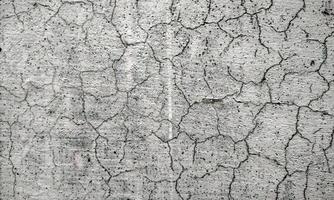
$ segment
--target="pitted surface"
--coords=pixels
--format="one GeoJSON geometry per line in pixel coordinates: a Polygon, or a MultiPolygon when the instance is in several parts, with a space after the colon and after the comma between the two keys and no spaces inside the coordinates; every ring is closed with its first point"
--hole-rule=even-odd
{"type": "Polygon", "coordinates": [[[0,91],[0,200],[32,199],[36,200],[91,199],[195,199],[307,199],[311,200],[334,199],[334,5],[331,0],[161,0],[82,0],[78,1],[66,0],[1,0],[0,5],[0,22],[1,26],[0,49],[1,74],[0,91]]]}

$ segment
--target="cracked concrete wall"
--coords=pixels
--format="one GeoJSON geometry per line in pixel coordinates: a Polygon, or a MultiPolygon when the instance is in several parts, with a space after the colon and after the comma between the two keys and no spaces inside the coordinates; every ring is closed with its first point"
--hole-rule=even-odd
{"type": "Polygon", "coordinates": [[[329,0],[95,0],[0,0],[0,41],[1,82],[0,87],[0,200],[127,199],[257,199],[291,199],[334,200],[334,2],[329,0]]]}

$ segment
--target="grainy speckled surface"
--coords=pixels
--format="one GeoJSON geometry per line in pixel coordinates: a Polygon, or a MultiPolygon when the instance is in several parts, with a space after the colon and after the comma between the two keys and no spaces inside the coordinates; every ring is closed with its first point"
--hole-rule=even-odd
{"type": "Polygon", "coordinates": [[[0,61],[1,71],[0,94],[0,200],[47,200],[154,199],[182,200],[191,199],[233,199],[238,200],[289,199],[334,200],[334,2],[329,0],[92,0],[0,0],[0,61]]]}

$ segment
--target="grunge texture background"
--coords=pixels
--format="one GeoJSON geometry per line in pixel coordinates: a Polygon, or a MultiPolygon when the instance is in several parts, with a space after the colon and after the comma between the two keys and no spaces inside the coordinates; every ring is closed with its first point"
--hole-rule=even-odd
{"type": "Polygon", "coordinates": [[[159,199],[178,200],[249,199],[260,200],[285,199],[333,200],[334,195],[334,3],[330,0],[78,0],[0,0],[0,64],[1,68],[0,101],[0,200],[92,200],[159,199]]]}

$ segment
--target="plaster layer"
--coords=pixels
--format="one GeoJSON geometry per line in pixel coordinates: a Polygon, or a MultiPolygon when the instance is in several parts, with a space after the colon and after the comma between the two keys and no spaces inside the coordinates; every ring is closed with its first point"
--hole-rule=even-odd
{"type": "Polygon", "coordinates": [[[309,200],[334,199],[334,3],[330,0],[131,0],[59,0],[1,0],[0,5],[0,74],[0,199],[4,200],[141,199],[170,199],[177,200],[224,199],[228,200],[301,199],[309,200]]]}

